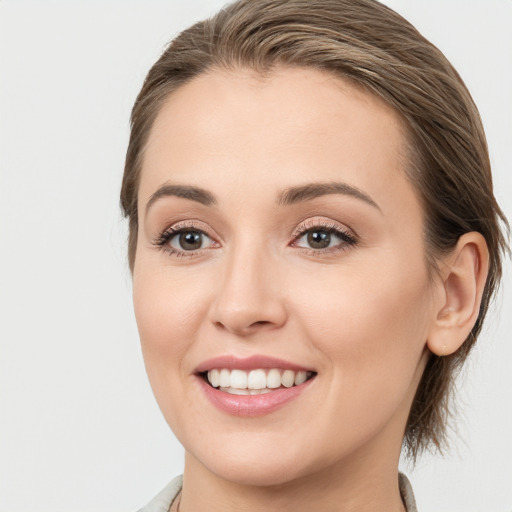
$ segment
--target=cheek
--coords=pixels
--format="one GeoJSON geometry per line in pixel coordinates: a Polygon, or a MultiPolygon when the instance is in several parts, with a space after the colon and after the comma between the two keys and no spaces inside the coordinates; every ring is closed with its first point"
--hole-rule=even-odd
{"type": "Polygon", "coordinates": [[[187,424],[187,400],[183,400],[182,383],[187,374],[187,353],[196,336],[195,330],[201,310],[201,301],[196,286],[180,282],[177,278],[171,279],[169,270],[149,269],[139,261],[140,267],[135,269],[133,281],[133,296],[135,313],[146,371],[156,400],[167,422],[176,435],[180,434],[180,428],[187,424]]]}
{"type": "MultiPolygon", "coordinates": [[[[372,403],[377,407],[385,407],[387,402],[397,404],[403,399],[409,388],[420,363],[428,334],[431,312],[430,289],[426,270],[420,267],[406,271],[398,264],[376,267],[379,271],[361,273],[354,269],[337,273],[295,291],[301,295],[301,312],[296,315],[301,323],[300,330],[304,331],[326,366],[334,385],[332,389],[342,389],[344,393],[331,397],[335,401],[340,399],[350,401],[352,396],[361,398],[360,405],[372,403]]],[[[349,406],[357,408],[355,401],[349,406]]]]}
{"type": "Polygon", "coordinates": [[[133,293],[134,307],[146,369],[157,400],[164,399],[163,395],[168,393],[169,386],[177,385],[180,378],[190,372],[185,356],[198,337],[197,326],[206,313],[207,303],[205,292],[209,288],[203,280],[200,287],[190,274],[186,279],[183,273],[177,273],[168,268],[156,269],[144,265],[144,261],[139,261],[139,266],[135,268],[133,280],[133,293]]]}
{"type": "Polygon", "coordinates": [[[301,292],[302,304],[299,330],[304,333],[323,364],[325,383],[322,403],[316,406],[317,413],[315,424],[318,431],[326,434],[321,442],[327,452],[340,453],[361,445],[386,429],[386,425],[393,425],[399,430],[404,427],[410,405],[423,370],[424,362],[423,354],[429,323],[429,290],[428,281],[422,272],[405,276],[402,270],[403,280],[396,280],[397,272],[386,271],[381,267],[382,272],[360,274],[355,271],[318,281],[316,285],[304,286],[308,293],[301,292]]]}
{"type": "Polygon", "coordinates": [[[135,268],[133,279],[133,296],[135,313],[142,343],[153,345],[155,349],[165,350],[172,344],[177,351],[183,345],[191,341],[183,336],[183,332],[197,325],[197,319],[202,317],[204,310],[207,306],[207,296],[210,289],[204,273],[196,276],[197,272],[192,270],[184,272],[177,271],[164,265],[145,265],[141,258],[135,268]]]}

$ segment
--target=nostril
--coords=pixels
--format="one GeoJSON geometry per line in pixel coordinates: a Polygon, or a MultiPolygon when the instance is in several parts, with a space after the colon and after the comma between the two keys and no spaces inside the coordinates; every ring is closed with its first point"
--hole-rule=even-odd
{"type": "Polygon", "coordinates": [[[216,321],[214,324],[217,329],[222,330],[226,330],[236,334],[243,335],[241,336],[252,334],[260,330],[263,330],[271,328],[276,325],[274,322],[266,320],[261,320],[252,322],[248,321],[244,322],[240,317],[235,319],[225,319],[225,321],[216,321]]]}
{"type": "Polygon", "coordinates": [[[233,271],[227,282],[223,283],[211,305],[210,318],[217,328],[241,335],[251,334],[260,329],[267,329],[283,326],[287,318],[287,313],[279,291],[261,282],[259,276],[254,277],[255,273],[250,271],[241,274],[237,271],[233,271]]]}

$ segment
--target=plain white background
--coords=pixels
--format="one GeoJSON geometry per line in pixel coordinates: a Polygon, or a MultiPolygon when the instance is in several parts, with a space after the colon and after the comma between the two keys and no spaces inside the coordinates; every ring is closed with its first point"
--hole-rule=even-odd
{"type": "MultiPolygon", "coordinates": [[[[126,0],[96,1],[2,0],[0,6],[0,512],[110,512],[133,511],[150,499],[171,477],[182,471],[182,450],[165,423],[155,403],[145,375],[131,304],[131,284],[125,256],[126,226],[119,214],[118,197],[128,133],[129,111],[145,74],[168,41],[180,30],[214,12],[225,2],[218,0],[158,1],[126,0]]],[[[424,457],[414,469],[403,466],[413,482],[421,512],[512,512],[512,371],[512,346],[510,342],[512,302],[511,265],[507,262],[507,273],[500,300],[460,382],[460,418],[458,429],[452,436],[452,450],[444,459],[424,457]]],[[[386,2],[408,18],[451,59],[468,85],[481,112],[487,132],[494,171],[496,194],[508,217],[512,219],[512,0],[390,0],[386,2]]]]}

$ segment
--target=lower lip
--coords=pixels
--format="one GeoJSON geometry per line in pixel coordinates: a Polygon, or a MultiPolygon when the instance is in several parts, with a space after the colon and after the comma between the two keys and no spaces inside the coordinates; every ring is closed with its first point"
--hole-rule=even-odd
{"type": "Polygon", "coordinates": [[[248,417],[253,416],[259,416],[271,413],[288,403],[297,397],[308,388],[314,377],[299,385],[288,388],[280,388],[265,394],[257,395],[236,395],[221,391],[207,384],[202,377],[198,376],[202,389],[210,401],[219,409],[232,415],[248,417]]]}

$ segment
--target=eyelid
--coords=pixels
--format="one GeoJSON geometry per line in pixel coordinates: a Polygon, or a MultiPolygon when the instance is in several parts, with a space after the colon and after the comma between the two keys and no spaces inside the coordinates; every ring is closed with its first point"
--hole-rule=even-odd
{"type": "Polygon", "coordinates": [[[291,237],[293,241],[294,241],[308,231],[315,229],[322,229],[328,231],[338,231],[356,240],[359,239],[358,235],[350,228],[343,224],[328,218],[310,218],[301,222],[293,231],[291,237]]]}
{"type": "Polygon", "coordinates": [[[359,238],[356,233],[345,225],[331,219],[312,219],[310,218],[300,223],[293,232],[291,246],[311,255],[325,256],[347,250],[359,243],[359,238]],[[297,244],[308,232],[315,231],[313,230],[330,232],[340,239],[340,243],[331,247],[321,248],[305,247],[297,244]]]}
{"type": "MultiPolygon", "coordinates": [[[[317,217],[304,220],[294,229],[291,235],[291,241],[288,245],[305,251],[309,253],[320,254],[324,255],[342,250],[346,250],[359,242],[359,237],[352,229],[337,221],[325,217],[319,218],[317,217]],[[332,247],[317,249],[310,247],[305,247],[297,245],[298,240],[307,233],[316,229],[326,231],[332,233],[340,239],[340,243],[332,247]]],[[[153,239],[152,243],[157,249],[162,250],[171,255],[178,256],[195,256],[207,250],[220,247],[219,237],[214,234],[209,226],[203,222],[195,219],[190,219],[177,222],[168,226],[153,239]],[[193,250],[181,250],[170,245],[170,241],[180,233],[188,231],[195,231],[201,233],[212,241],[211,245],[193,250]]]]}
{"type": "Polygon", "coordinates": [[[170,225],[156,235],[152,242],[152,243],[157,249],[162,250],[171,255],[180,256],[193,256],[205,250],[219,247],[218,237],[213,234],[211,229],[203,222],[192,219],[188,220],[180,221],[170,225]],[[187,251],[174,248],[168,243],[172,240],[181,232],[193,231],[198,232],[210,239],[214,243],[209,247],[204,247],[199,249],[187,251]]]}
{"type": "Polygon", "coordinates": [[[193,231],[197,231],[203,233],[213,239],[217,239],[218,238],[213,231],[208,225],[203,222],[196,219],[189,219],[185,220],[182,220],[168,225],[165,229],[161,230],[159,235],[168,232],[176,232],[188,230],[193,231]]]}

